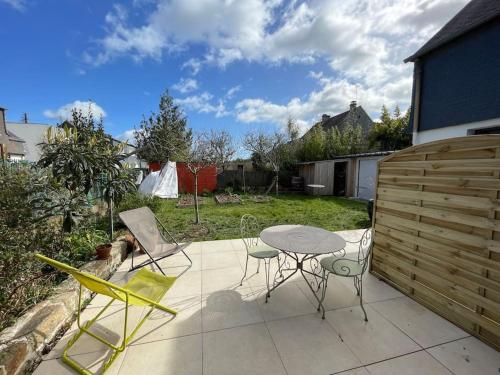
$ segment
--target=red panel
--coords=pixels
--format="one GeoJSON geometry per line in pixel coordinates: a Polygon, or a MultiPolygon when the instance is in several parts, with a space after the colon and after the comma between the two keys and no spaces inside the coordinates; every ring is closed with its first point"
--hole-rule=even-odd
{"type": "Polygon", "coordinates": [[[149,170],[150,172],[159,171],[161,168],[161,166],[159,162],[150,162],[149,165],[149,170]]]}
{"type": "MultiPolygon", "coordinates": [[[[212,192],[216,190],[217,184],[217,172],[215,166],[210,166],[200,171],[198,178],[198,193],[200,194],[206,191],[212,192]]],[[[179,193],[194,193],[194,175],[190,172],[185,163],[181,163],[177,162],[176,165],[178,181],[178,187],[179,193]]]]}

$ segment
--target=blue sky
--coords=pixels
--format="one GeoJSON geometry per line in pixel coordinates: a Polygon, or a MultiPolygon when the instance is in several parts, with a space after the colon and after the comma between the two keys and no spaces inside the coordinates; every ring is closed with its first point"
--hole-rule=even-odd
{"type": "Polygon", "coordinates": [[[0,0],[0,106],[6,107],[8,121],[18,121],[26,111],[31,122],[57,123],[75,106],[88,108],[87,101],[92,100],[95,114],[103,114],[106,130],[113,135],[127,138],[144,114],[156,109],[160,94],[167,88],[185,110],[191,127],[199,131],[224,128],[238,138],[248,131],[258,128],[269,130],[280,129],[290,115],[305,130],[324,113],[334,114],[347,110],[350,101],[355,99],[376,119],[382,104],[408,108],[411,92],[412,66],[401,61],[419,47],[464,6],[466,0],[330,0],[294,1],[272,0],[136,0],[118,3],[94,0],[0,0]]]}

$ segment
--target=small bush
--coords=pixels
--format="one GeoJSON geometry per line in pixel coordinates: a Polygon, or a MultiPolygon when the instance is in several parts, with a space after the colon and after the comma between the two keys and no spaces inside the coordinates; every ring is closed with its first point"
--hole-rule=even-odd
{"type": "Polygon", "coordinates": [[[154,196],[151,197],[142,195],[137,192],[131,192],[133,193],[126,194],[121,201],[118,206],[118,212],[124,211],[141,207],[146,206],[150,208],[154,213],[160,208],[161,204],[161,198],[154,196]]]}
{"type": "Polygon", "coordinates": [[[30,307],[48,296],[55,284],[64,279],[63,275],[56,273],[49,267],[43,265],[33,256],[37,252],[78,267],[93,257],[95,244],[102,240],[102,233],[91,227],[81,225],[77,231],[68,235],[62,232],[60,211],[58,207],[64,199],[64,195],[53,182],[49,175],[42,170],[31,168],[27,166],[11,166],[4,164],[0,166],[0,238],[0,331],[13,323],[15,319],[30,307]]]}

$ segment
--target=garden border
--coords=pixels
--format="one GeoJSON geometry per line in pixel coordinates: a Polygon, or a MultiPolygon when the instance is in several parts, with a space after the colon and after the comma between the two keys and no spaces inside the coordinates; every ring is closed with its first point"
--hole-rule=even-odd
{"type": "MultiPolygon", "coordinates": [[[[69,278],[56,287],[53,294],[47,299],[35,305],[19,318],[13,326],[7,328],[0,333],[0,375],[13,374],[22,374],[32,369],[42,360],[42,356],[49,351],[61,336],[71,325],[75,319],[78,306],[79,284],[74,278],[69,278]]],[[[112,245],[110,257],[106,260],[94,260],[85,264],[81,269],[107,280],[127,256],[127,243],[124,237],[119,237],[112,245]]],[[[84,289],[83,296],[84,301],[88,302],[92,296],[89,290],[84,289]]]]}

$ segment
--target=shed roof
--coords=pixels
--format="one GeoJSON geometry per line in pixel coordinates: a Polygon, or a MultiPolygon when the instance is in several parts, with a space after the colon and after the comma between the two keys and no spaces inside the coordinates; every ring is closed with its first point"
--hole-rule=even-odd
{"type": "Polygon", "coordinates": [[[319,162],[324,162],[342,159],[359,158],[366,157],[385,156],[390,154],[394,152],[395,151],[379,151],[375,152],[370,152],[354,154],[342,155],[334,157],[332,159],[318,160],[314,161],[300,162],[296,164],[298,165],[302,165],[313,164],[319,162]]]}
{"type": "Polygon", "coordinates": [[[453,40],[479,26],[499,16],[500,16],[500,0],[472,0],[461,10],[443,27],[415,53],[404,60],[404,62],[413,62],[420,57],[441,46],[453,40]]]}

